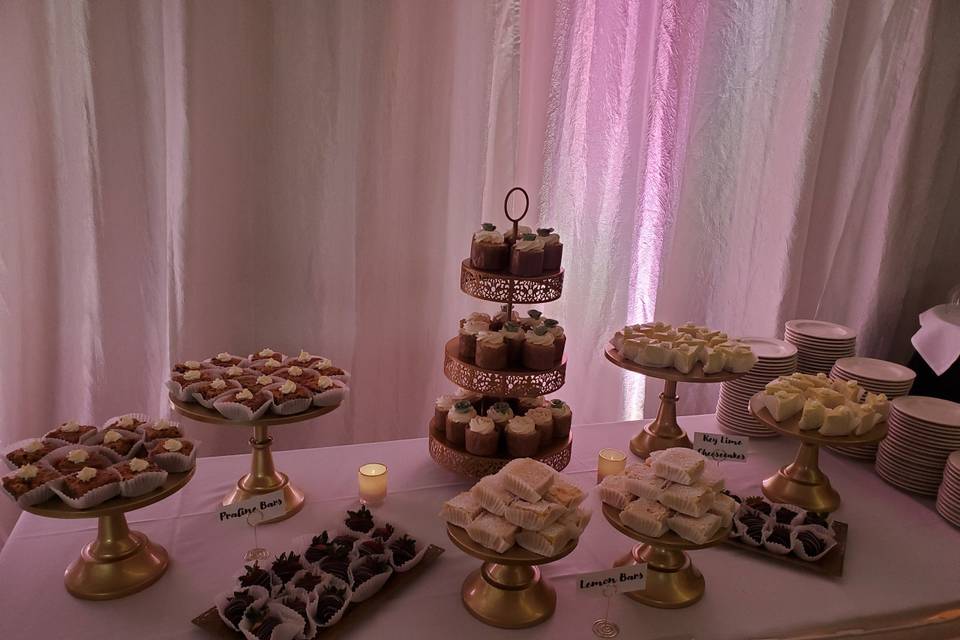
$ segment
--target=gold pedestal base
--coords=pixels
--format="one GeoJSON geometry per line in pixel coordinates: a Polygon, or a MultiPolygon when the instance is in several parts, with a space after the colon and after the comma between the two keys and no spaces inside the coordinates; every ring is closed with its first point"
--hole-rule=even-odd
{"type": "Polygon", "coordinates": [[[509,629],[527,628],[542,623],[552,616],[556,607],[556,592],[543,577],[537,567],[522,565],[505,565],[487,562],[478,570],[471,573],[462,584],[462,600],[465,607],[471,614],[482,622],[492,626],[509,629]]]}
{"type": "Polygon", "coordinates": [[[677,382],[673,380],[665,380],[664,390],[659,396],[661,401],[656,418],[642,429],[630,442],[630,449],[636,455],[642,458],[648,457],[650,452],[675,447],[691,448],[692,444],[689,438],[678,424],[676,414],[676,404],[679,398],[676,394],[677,382]]]}
{"type": "Polygon", "coordinates": [[[701,599],[705,591],[705,581],[701,573],[693,565],[688,555],[684,551],[659,547],[649,544],[641,544],[634,547],[629,554],[615,563],[615,567],[647,563],[646,589],[625,593],[626,596],[640,603],[659,608],[680,608],[692,605],[701,599]]]}
{"type": "Polygon", "coordinates": [[[305,501],[304,493],[291,484],[288,477],[275,469],[271,451],[272,438],[269,436],[267,424],[254,424],[254,435],[249,441],[253,450],[252,454],[250,472],[238,480],[236,488],[223,497],[222,503],[224,506],[253,497],[282,490],[284,498],[285,513],[257,524],[267,524],[281,521],[291,517],[301,510],[305,501]]]}
{"type": "Polygon", "coordinates": [[[80,557],[68,566],[64,575],[64,582],[69,593],[77,598],[93,600],[105,600],[125,597],[149,587],[163,575],[169,564],[168,554],[163,547],[152,542],[143,534],[135,531],[131,532],[122,513],[99,517],[98,538],[82,548],[80,557]]]}
{"type": "Polygon", "coordinates": [[[821,513],[829,513],[837,510],[841,503],[840,495],[831,485],[827,476],[819,468],[818,463],[819,445],[803,441],[793,463],[781,468],[777,473],[762,482],[762,493],[771,501],[795,505],[809,511],[821,513]]]}

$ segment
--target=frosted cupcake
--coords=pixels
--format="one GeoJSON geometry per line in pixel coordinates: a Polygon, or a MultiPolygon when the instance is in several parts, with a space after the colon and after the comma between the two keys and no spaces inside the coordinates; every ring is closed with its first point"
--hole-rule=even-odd
{"type": "Polygon", "coordinates": [[[539,407],[528,410],[524,415],[534,421],[535,428],[540,437],[540,448],[544,448],[550,445],[554,436],[554,430],[552,414],[551,410],[546,407],[539,407]]]}
{"type": "Polygon", "coordinates": [[[550,369],[554,366],[555,354],[554,337],[545,326],[540,326],[535,329],[526,332],[522,360],[524,367],[532,370],[541,371],[550,369]]]}
{"type": "Polygon", "coordinates": [[[550,402],[549,406],[553,419],[554,433],[554,437],[566,439],[569,435],[572,423],[572,412],[569,406],[563,400],[555,399],[550,402]]]}
{"type": "Polygon", "coordinates": [[[489,322],[485,322],[481,320],[468,320],[463,322],[459,332],[458,356],[462,361],[473,362],[476,354],[477,337],[480,332],[489,330],[489,322]]]}
{"type": "Polygon", "coordinates": [[[519,325],[511,321],[507,321],[499,332],[505,339],[507,354],[507,366],[511,368],[518,368],[522,366],[523,360],[523,345],[525,338],[525,332],[519,325]]]}
{"type": "Polygon", "coordinates": [[[434,418],[432,422],[433,431],[436,436],[445,435],[446,427],[446,421],[447,415],[455,403],[454,396],[444,395],[437,398],[435,402],[435,409],[434,418]]]}
{"type": "Polygon", "coordinates": [[[515,310],[510,312],[508,316],[508,311],[509,305],[501,305],[501,311],[494,315],[491,322],[491,330],[499,331],[503,327],[506,322],[510,322],[519,323],[519,315],[515,310]]]}
{"type": "Polygon", "coordinates": [[[536,429],[533,419],[525,416],[519,416],[512,419],[508,422],[505,433],[507,450],[510,456],[516,458],[530,457],[536,454],[539,448],[540,436],[536,429]]]}
{"type": "Polygon", "coordinates": [[[544,258],[543,267],[544,271],[557,271],[561,267],[563,246],[560,240],[559,234],[554,233],[554,229],[550,228],[540,228],[536,230],[538,235],[543,241],[544,245],[544,258]]]}
{"type": "Polygon", "coordinates": [[[508,358],[508,348],[502,333],[490,331],[480,331],[477,336],[476,341],[475,362],[478,367],[489,370],[501,370],[507,368],[508,358]]]}
{"type": "Polygon", "coordinates": [[[527,234],[531,234],[533,231],[531,227],[518,224],[516,236],[514,233],[513,225],[504,233],[504,239],[507,244],[512,246],[516,241],[519,238],[527,234]]]}
{"type": "Polygon", "coordinates": [[[446,429],[446,438],[449,443],[460,446],[464,446],[466,438],[465,432],[471,420],[477,416],[477,412],[468,400],[459,400],[448,413],[445,421],[446,429]]]}
{"type": "Polygon", "coordinates": [[[543,240],[534,234],[526,234],[514,244],[511,252],[510,267],[510,273],[516,276],[525,277],[535,277],[543,274],[544,246],[543,240]]]}
{"type": "Polygon", "coordinates": [[[554,363],[559,364],[562,360],[566,339],[563,327],[559,325],[558,321],[553,319],[545,319],[542,326],[545,326],[550,334],[554,336],[554,346],[555,348],[554,363]]]}
{"type": "Polygon", "coordinates": [[[535,309],[529,309],[526,316],[519,320],[521,327],[525,330],[533,329],[539,326],[543,323],[542,312],[535,309]]]}
{"type": "Polygon", "coordinates": [[[489,407],[486,413],[488,417],[492,420],[497,431],[500,433],[504,431],[510,419],[514,418],[514,413],[508,402],[500,401],[489,407]]]}
{"type": "Polygon", "coordinates": [[[498,447],[499,435],[495,428],[493,420],[488,417],[480,416],[475,416],[470,420],[468,428],[465,433],[465,446],[467,451],[472,454],[482,456],[491,456],[495,454],[498,447]]]}
{"type": "Polygon", "coordinates": [[[503,271],[506,267],[509,250],[502,234],[496,230],[495,224],[483,223],[481,230],[474,233],[471,244],[471,263],[474,268],[489,271],[503,271]]]}

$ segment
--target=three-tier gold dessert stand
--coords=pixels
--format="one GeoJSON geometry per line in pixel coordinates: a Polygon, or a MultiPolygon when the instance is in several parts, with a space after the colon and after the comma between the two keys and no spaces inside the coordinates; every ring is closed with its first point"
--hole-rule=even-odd
{"type": "Polygon", "coordinates": [[[692,448],[692,443],[677,421],[677,386],[678,382],[703,384],[724,382],[737,379],[748,372],[735,373],[724,371],[711,374],[703,374],[702,364],[697,363],[689,373],[685,374],[671,367],[661,368],[643,366],[626,359],[616,349],[612,343],[606,343],[603,353],[607,359],[618,367],[647,376],[664,380],[664,389],[660,396],[660,404],[656,418],[644,427],[630,442],[630,449],[636,455],[642,458],[649,456],[650,452],[675,447],[692,448]]]}
{"type": "Polygon", "coordinates": [[[680,608],[692,605],[701,599],[705,591],[705,581],[701,573],[692,563],[686,551],[708,548],[720,544],[729,536],[730,527],[724,527],[703,544],[693,543],[670,531],[659,537],[646,536],[624,525],[620,520],[620,511],[605,503],[602,510],[608,522],[616,529],[625,535],[641,542],[624,557],[615,563],[615,567],[647,563],[646,584],[644,589],[626,593],[627,597],[647,605],[659,608],[680,608]]]}
{"type": "Polygon", "coordinates": [[[556,592],[543,575],[538,567],[559,560],[568,555],[577,547],[578,539],[572,539],[556,556],[546,557],[515,546],[501,555],[474,542],[463,528],[448,524],[448,537],[456,546],[469,555],[483,561],[482,566],[470,574],[464,581],[461,593],[464,606],[472,615],[485,624],[506,629],[517,629],[530,627],[542,623],[552,616],[556,608],[556,592]]]}
{"type": "Polygon", "coordinates": [[[269,434],[270,427],[307,421],[327,414],[338,408],[339,404],[327,407],[314,408],[308,411],[291,415],[277,415],[267,414],[262,418],[248,422],[229,420],[213,409],[208,409],[199,404],[182,402],[170,397],[170,404],[174,411],[187,418],[201,422],[247,428],[253,428],[253,435],[249,440],[252,450],[250,471],[238,480],[234,489],[224,496],[221,502],[224,506],[256,496],[283,490],[285,509],[284,513],[260,523],[265,524],[282,521],[295,515],[303,506],[305,499],[304,493],[291,482],[287,475],[276,469],[271,452],[272,438],[269,434]]]}
{"type": "Polygon", "coordinates": [[[749,409],[756,418],[780,434],[800,440],[800,447],[793,462],[779,469],[775,474],[762,482],[762,493],[771,501],[795,505],[809,511],[820,513],[829,513],[837,510],[841,503],[841,496],[832,486],[827,476],[819,467],[819,449],[821,445],[839,447],[872,444],[879,442],[887,435],[887,422],[881,422],[864,435],[834,436],[824,436],[816,430],[799,430],[800,413],[782,422],[777,422],[760,401],[761,392],[753,396],[749,403],[749,409]]]}
{"type": "Polygon", "coordinates": [[[93,600],[107,600],[125,597],[149,587],[163,575],[170,563],[166,550],[142,533],[128,529],[125,513],[145,507],[174,494],[186,485],[194,475],[195,468],[183,473],[170,473],[162,486],[152,492],[132,498],[115,497],[93,508],[79,510],[55,499],[23,509],[33,514],[49,518],[70,519],[98,518],[98,536],[82,548],[80,556],[69,565],[64,574],[64,581],[67,591],[77,598],[93,600]]]}

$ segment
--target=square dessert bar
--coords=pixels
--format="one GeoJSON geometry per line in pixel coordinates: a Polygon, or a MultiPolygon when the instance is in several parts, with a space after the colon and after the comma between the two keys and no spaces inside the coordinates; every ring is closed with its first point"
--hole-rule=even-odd
{"type": "Polygon", "coordinates": [[[708,514],[697,518],[677,513],[667,519],[668,527],[682,537],[696,544],[703,544],[713,537],[721,527],[720,517],[714,514],[708,514]]]}
{"type": "Polygon", "coordinates": [[[513,494],[506,490],[503,486],[502,479],[497,476],[486,476],[479,481],[471,490],[471,492],[479,502],[484,509],[499,516],[503,516],[506,508],[517,499],[513,494]]]}
{"type": "Polygon", "coordinates": [[[516,534],[516,543],[521,547],[535,553],[548,557],[557,555],[569,542],[573,535],[569,528],[559,523],[555,523],[538,531],[522,530],[516,534]]]}
{"type": "Polygon", "coordinates": [[[512,524],[504,519],[489,513],[483,513],[472,522],[466,529],[470,538],[475,542],[498,553],[503,553],[515,544],[515,537],[518,527],[512,524]]]}
{"type": "Polygon", "coordinates": [[[537,461],[527,458],[511,460],[502,470],[504,487],[515,495],[530,502],[538,502],[551,486],[557,474],[551,467],[537,461]]]}
{"type": "Polygon", "coordinates": [[[704,486],[687,486],[679,484],[671,484],[658,497],[659,502],[668,508],[693,517],[700,517],[707,513],[713,503],[715,494],[708,488],[704,486]]]}
{"type": "Polygon", "coordinates": [[[71,474],[64,477],[63,492],[67,495],[73,498],[79,498],[86,494],[92,490],[119,481],[118,475],[112,469],[97,469],[96,475],[91,479],[87,481],[83,481],[78,478],[76,474],[71,474]]]}
{"type": "Polygon", "coordinates": [[[466,529],[482,512],[483,508],[475,496],[470,492],[463,492],[444,503],[440,513],[440,517],[449,523],[466,529]]]}
{"type": "Polygon", "coordinates": [[[602,501],[617,509],[624,509],[634,498],[634,494],[627,490],[627,477],[620,475],[612,475],[604,478],[599,487],[600,496],[602,501]]]}
{"type": "Polygon", "coordinates": [[[670,510],[655,501],[644,498],[639,498],[629,504],[621,511],[620,518],[621,522],[628,527],[642,534],[658,538],[669,530],[667,522],[670,515],[670,510]]]}
{"type": "Polygon", "coordinates": [[[539,531],[554,523],[563,515],[566,510],[558,504],[546,501],[530,502],[518,500],[507,506],[504,512],[504,518],[510,523],[527,530],[539,531]]]}
{"type": "Polygon", "coordinates": [[[702,455],[691,449],[676,447],[661,451],[653,458],[652,467],[656,475],[680,484],[689,485],[697,481],[703,472],[705,465],[705,460],[702,455]]]}

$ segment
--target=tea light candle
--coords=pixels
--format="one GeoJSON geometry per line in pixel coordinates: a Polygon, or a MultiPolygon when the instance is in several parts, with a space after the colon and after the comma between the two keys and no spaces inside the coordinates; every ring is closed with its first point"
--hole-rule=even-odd
{"type": "Polygon", "coordinates": [[[364,504],[375,506],[382,504],[387,494],[387,469],[386,465],[378,463],[363,464],[359,469],[358,474],[359,495],[361,502],[364,504]]]}
{"type": "Polygon", "coordinates": [[[599,451],[598,461],[597,480],[598,483],[608,476],[618,474],[623,472],[625,468],[626,455],[624,452],[610,448],[604,448],[599,451]]]}

